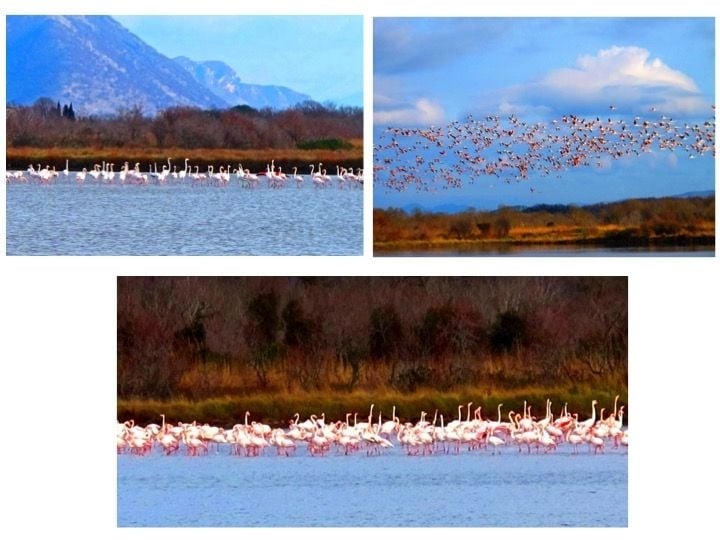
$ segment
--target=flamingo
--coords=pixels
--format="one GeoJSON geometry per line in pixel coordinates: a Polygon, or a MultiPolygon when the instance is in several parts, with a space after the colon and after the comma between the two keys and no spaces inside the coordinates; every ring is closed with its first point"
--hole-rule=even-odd
{"type": "Polygon", "coordinates": [[[395,415],[396,406],[393,406],[392,413],[392,420],[386,421],[380,428],[380,435],[389,435],[395,430],[396,430],[399,425],[399,419],[395,415]]]}
{"type": "Polygon", "coordinates": [[[505,441],[492,433],[487,437],[487,442],[493,446],[493,455],[495,455],[496,451],[499,446],[501,446],[505,445],[505,441]]]}
{"type": "Polygon", "coordinates": [[[589,444],[591,449],[594,448],[595,453],[604,453],[604,439],[597,435],[594,428],[591,428],[586,438],[586,439],[589,444]]]}
{"type": "Polygon", "coordinates": [[[185,166],[183,170],[179,171],[178,176],[179,180],[184,180],[185,178],[189,173],[190,169],[188,163],[189,165],[189,158],[185,158],[184,160],[185,166]]]}
{"type": "MultiPolygon", "coordinates": [[[[310,164],[310,169],[311,169],[310,173],[313,183],[316,188],[321,187],[325,187],[326,183],[322,175],[322,171],[320,170],[316,173],[314,170],[314,164],[310,164]]],[[[319,164],[322,165],[322,163],[319,164]]]]}
{"type": "MultiPolygon", "coordinates": [[[[97,180],[101,173],[100,172],[100,166],[99,164],[95,164],[93,170],[89,172],[90,175],[97,180]]],[[[104,163],[103,161],[103,167],[104,165],[105,161],[104,163]]]]}
{"type": "Polygon", "coordinates": [[[576,433],[567,432],[566,441],[573,445],[573,453],[577,455],[577,446],[583,443],[583,437],[576,433]]]}
{"type": "Polygon", "coordinates": [[[595,407],[597,403],[597,400],[592,400],[592,417],[582,422],[578,422],[576,429],[580,431],[586,432],[590,429],[595,425],[596,417],[596,412],[595,407]]]}
{"type": "Polygon", "coordinates": [[[460,404],[458,406],[458,419],[452,421],[448,423],[447,428],[449,430],[454,430],[462,424],[461,410],[463,406],[464,405],[460,404]]]}
{"type": "Polygon", "coordinates": [[[297,187],[301,187],[303,184],[304,180],[303,176],[297,174],[297,167],[293,167],[293,172],[292,179],[295,180],[297,187]]]}

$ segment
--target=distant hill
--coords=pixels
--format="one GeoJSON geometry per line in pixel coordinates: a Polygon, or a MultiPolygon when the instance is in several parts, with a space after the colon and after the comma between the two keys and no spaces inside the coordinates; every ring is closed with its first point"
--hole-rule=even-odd
{"type": "Polygon", "coordinates": [[[201,108],[225,108],[242,103],[255,107],[284,108],[311,98],[287,88],[244,84],[230,67],[220,62],[194,62],[188,59],[173,60],[156,51],[109,16],[6,16],[7,103],[28,105],[43,97],[64,103],[71,103],[77,115],[108,115],[138,105],[149,115],[171,106],[189,106],[201,108]]]}
{"type": "MultiPolygon", "coordinates": [[[[517,210],[527,213],[541,212],[560,213],[566,213],[575,208],[583,207],[587,209],[598,208],[617,203],[623,202],[625,200],[615,200],[606,202],[587,204],[580,203],[564,204],[541,204],[529,206],[516,205],[511,207],[517,210]]],[[[455,214],[471,210],[486,211],[492,211],[495,209],[487,208],[481,208],[470,205],[466,205],[449,203],[427,207],[416,203],[410,203],[399,208],[410,215],[415,212],[430,213],[455,214]]],[[[647,200],[667,198],[679,198],[710,197],[715,195],[715,190],[698,191],[688,192],[680,194],[663,196],[638,198],[640,200],[647,200]]],[[[505,205],[498,205],[498,207],[505,205]]]]}
{"type": "Polygon", "coordinates": [[[233,106],[238,105],[247,105],[257,109],[267,108],[280,109],[288,108],[312,99],[309,95],[303,94],[283,86],[261,85],[244,83],[233,69],[225,63],[218,61],[197,62],[181,55],[173,60],[182,67],[198,82],[218,97],[233,106]]]}
{"type": "Polygon", "coordinates": [[[698,197],[706,197],[715,195],[715,190],[705,190],[703,191],[697,191],[682,193],[684,194],[675,195],[675,197],[685,198],[698,197]]]}

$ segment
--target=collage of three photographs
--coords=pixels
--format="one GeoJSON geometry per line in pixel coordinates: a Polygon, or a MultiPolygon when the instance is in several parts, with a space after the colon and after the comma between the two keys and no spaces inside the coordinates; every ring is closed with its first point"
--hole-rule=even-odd
{"type": "MultiPolygon", "coordinates": [[[[648,372],[637,351],[705,350],[706,338],[694,340],[687,327],[706,335],[718,318],[703,312],[697,290],[716,300],[715,232],[715,17],[409,17],[352,15],[6,15],[6,20],[6,272],[8,278],[43,279],[35,261],[59,261],[57,279],[80,282],[75,266],[116,270],[90,287],[104,289],[91,302],[66,290],[48,311],[90,321],[90,308],[111,299],[112,329],[103,324],[100,350],[112,349],[112,401],[117,444],[111,474],[95,473],[115,482],[112,504],[97,529],[214,528],[490,528],[517,532],[518,528],[594,530],[645,528],[650,506],[633,506],[629,476],[648,478],[629,459],[630,373],[643,451],[666,408],[684,409],[686,388],[662,387],[646,391],[637,374],[675,382],[683,364],[666,365],[667,373],[648,372]],[[159,260],[154,273],[134,271],[132,260],[159,260]],[[634,324],[662,306],[661,324],[634,324]],[[688,289],[656,286],[683,276],[688,289]],[[649,396],[668,400],[649,409],[649,396]]],[[[679,452],[690,425],[669,427],[658,444],[679,452]]],[[[23,280],[5,307],[25,314],[23,280]]],[[[59,342],[82,340],[82,327],[73,325],[59,342]]],[[[85,435],[108,437],[112,423],[85,435]]],[[[84,361],[71,371],[95,373],[84,361]]]]}

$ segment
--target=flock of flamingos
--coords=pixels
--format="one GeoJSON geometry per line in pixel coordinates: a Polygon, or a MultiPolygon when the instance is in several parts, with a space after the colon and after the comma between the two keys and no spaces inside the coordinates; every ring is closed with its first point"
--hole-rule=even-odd
{"type": "MultiPolygon", "coordinates": [[[[586,118],[575,115],[565,115],[546,123],[524,121],[512,114],[506,117],[495,115],[452,122],[444,126],[432,126],[424,128],[388,127],[377,137],[374,148],[375,156],[374,179],[390,189],[404,192],[411,185],[421,191],[431,191],[437,186],[458,188],[481,177],[495,177],[509,183],[528,179],[533,175],[546,176],[581,167],[608,168],[613,160],[645,154],[665,152],[673,153],[677,160],[692,159],[715,154],[715,106],[711,105],[712,118],[696,122],[679,122],[661,114],[653,107],[643,116],[628,117],[586,118]]],[[[613,114],[617,107],[609,105],[609,114],[613,114]]]]}
{"type": "Polygon", "coordinates": [[[391,417],[384,422],[381,411],[374,423],[372,404],[366,421],[357,422],[357,413],[348,413],[343,421],[326,421],[324,413],[319,417],[314,415],[301,422],[298,414],[290,421],[287,429],[277,428],[255,421],[249,422],[250,413],[246,412],[244,422],[236,424],[229,429],[195,422],[170,424],[162,414],[162,424],[136,425],[133,420],[117,423],[117,454],[149,455],[155,451],[170,455],[181,453],[192,457],[225,451],[232,456],[258,456],[266,453],[289,456],[302,447],[310,456],[324,456],[330,454],[349,455],[360,451],[373,456],[400,446],[407,455],[456,454],[466,450],[499,453],[503,451],[550,453],[562,446],[571,447],[574,454],[584,450],[596,454],[605,453],[605,448],[628,449],[628,431],[623,425],[624,405],[618,408],[619,395],[615,397],[614,410],[606,416],[604,407],[597,416],[597,400],[593,400],[591,416],[580,421],[578,413],[569,413],[566,404],[561,414],[555,418],[551,410],[551,401],[547,399],[545,417],[534,417],[530,406],[525,405],[522,413],[508,412],[506,421],[502,421],[502,404],[498,405],[497,420],[482,417],[482,407],[472,408],[472,402],[458,406],[458,417],[446,423],[443,415],[436,412],[431,422],[423,411],[417,423],[401,422],[393,409],[391,417]],[[462,408],[467,408],[464,420],[462,408]]]}
{"type": "Polygon", "coordinates": [[[172,165],[172,158],[167,158],[167,163],[158,171],[156,163],[148,167],[147,172],[143,172],[139,162],[132,169],[126,161],[120,170],[115,172],[115,163],[104,162],[97,164],[89,172],[86,167],[79,172],[71,172],[68,159],[64,171],[58,171],[53,167],[30,164],[26,171],[6,171],[6,183],[25,183],[50,184],[58,180],[73,181],[79,184],[90,183],[112,185],[184,184],[188,183],[194,186],[228,186],[234,181],[245,188],[258,188],[264,179],[270,188],[284,188],[288,183],[302,188],[306,183],[319,188],[334,186],[341,188],[348,187],[363,187],[363,170],[336,166],[336,174],[329,174],[321,161],[316,170],[314,164],[309,165],[309,174],[305,176],[298,173],[298,168],[294,166],[292,174],[283,173],[281,166],[275,166],[274,160],[266,166],[266,171],[253,173],[239,163],[237,168],[221,166],[216,173],[213,165],[208,166],[206,171],[201,172],[199,165],[191,166],[188,159],[184,159],[185,166],[179,171],[177,165],[172,165]]]}

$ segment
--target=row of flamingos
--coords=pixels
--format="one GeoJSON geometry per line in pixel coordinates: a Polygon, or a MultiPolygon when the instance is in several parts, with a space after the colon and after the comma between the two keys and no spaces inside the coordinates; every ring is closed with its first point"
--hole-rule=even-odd
{"type": "Polygon", "coordinates": [[[417,422],[401,422],[394,406],[390,417],[384,420],[381,411],[374,422],[374,404],[370,404],[368,419],[358,422],[358,413],[347,413],[344,420],[327,421],[324,413],[301,421],[298,413],[290,421],[287,429],[275,428],[257,421],[249,421],[250,413],[246,411],[244,421],[228,428],[196,423],[168,423],[163,413],[161,424],[136,425],[133,420],[117,423],[117,452],[146,456],[155,450],[170,455],[183,452],[187,455],[198,456],[225,449],[229,455],[258,456],[267,452],[290,457],[301,446],[312,456],[324,456],[332,452],[343,455],[363,451],[368,455],[377,455],[395,448],[402,448],[407,455],[458,454],[463,451],[483,451],[495,454],[505,451],[545,453],[555,452],[560,446],[568,446],[575,455],[583,450],[602,455],[607,448],[622,449],[628,447],[628,432],[623,422],[625,405],[618,406],[619,395],[615,397],[614,409],[606,416],[604,407],[597,413],[597,400],[592,400],[590,416],[580,421],[578,413],[568,412],[566,403],[559,416],[553,416],[550,399],[546,403],[545,417],[537,418],[525,401],[522,412],[508,411],[503,421],[502,404],[497,406],[497,419],[483,418],[481,405],[473,409],[473,403],[459,404],[457,418],[445,422],[444,416],[436,411],[431,422],[424,410],[417,422]]]}
{"type": "Polygon", "coordinates": [[[172,158],[167,158],[167,163],[158,171],[156,163],[148,167],[147,173],[142,171],[139,162],[131,169],[129,162],[125,162],[119,171],[115,171],[115,164],[108,162],[97,163],[90,172],[84,167],[81,172],[71,173],[68,159],[64,171],[58,171],[53,167],[30,164],[26,171],[6,171],[6,183],[29,183],[50,184],[59,179],[74,179],[79,184],[89,183],[142,185],[153,184],[183,183],[188,182],[194,185],[228,186],[234,181],[246,188],[260,187],[262,178],[266,181],[269,188],[282,188],[289,184],[299,187],[310,184],[317,188],[335,186],[340,188],[349,187],[362,187],[364,182],[362,169],[356,170],[336,165],[335,174],[329,174],[321,161],[315,170],[315,164],[310,164],[308,175],[298,174],[298,167],[292,167],[293,173],[284,173],[281,166],[276,166],[274,160],[267,164],[265,170],[253,173],[239,162],[236,168],[231,165],[220,166],[217,173],[213,165],[208,166],[206,171],[201,172],[199,165],[191,165],[186,157],[184,169],[178,170],[177,165],[172,165],[172,158]]]}

